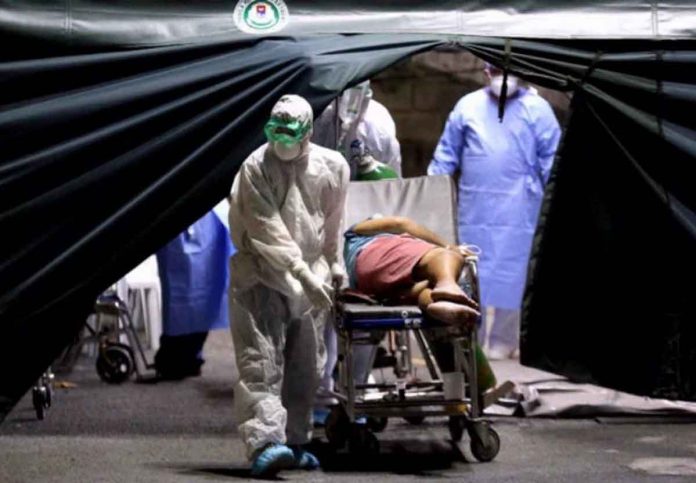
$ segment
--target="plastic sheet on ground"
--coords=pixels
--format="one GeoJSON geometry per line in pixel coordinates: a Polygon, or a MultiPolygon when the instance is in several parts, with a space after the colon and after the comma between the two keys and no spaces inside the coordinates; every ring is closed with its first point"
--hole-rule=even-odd
{"type": "Polygon", "coordinates": [[[666,400],[638,396],[594,385],[574,383],[564,377],[520,365],[517,360],[491,361],[499,383],[509,380],[515,384],[515,389],[500,404],[496,404],[486,409],[486,413],[492,415],[527,417],[594,418],[606,423],[626,421],[626,417],[640,417],[639,421],[647,421],[649,416],[662,423],[668,420],[675,422],[696,422],[696,403],[666,400]]]}

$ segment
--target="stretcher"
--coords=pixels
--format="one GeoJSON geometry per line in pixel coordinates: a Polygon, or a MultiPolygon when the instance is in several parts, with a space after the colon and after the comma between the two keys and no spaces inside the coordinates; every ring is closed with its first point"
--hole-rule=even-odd
{"type": "MultiPolygon", "coordinates": [[[[327,440],[336,448],[347,446],[353,453],[372,454],[379,452],[379,442],[374,433],[385,427],[387,419],[397,417],[417,422],[431,416],[447,416],[451,439],[457,443],[468,433],[472,453],[478,461],[492,461],[500,450],[500,438],[490,422],[482,417],[482,405],[492,403],[484,400],[477,383],[476,329],[451,328],[425,316],[417,306],[403,305],[389,306],[369,301],[348,291],[337,291],[334,310],[335,327],[338,337],[338,378],[334,394],[339,403],[333,407],[325,425],[327,440]],[[398,367],[393,380],[372,383],[356,379],[354,355],[358,346],[378,344],[387,333],[402,341],[397,355],[398,367]],[[414,351],[411,340],[417,345],[429,373],[429,380],[418,381],[412,377],[414,351]],[[436,355],[443,361],[448,355],[453,363],[446,374],[440,369],[436,355]]],[[[455,194],[453,180],[445,175],[371,182],[352,182],[349,190],[344,226],[348,227],[373,215],[377,205],[384,216],[406,216],[449,240],[457,240],[455,194]]],[[[478,303],[479,299],[476,257],[470,257],[460,284],[478,303]]]]}

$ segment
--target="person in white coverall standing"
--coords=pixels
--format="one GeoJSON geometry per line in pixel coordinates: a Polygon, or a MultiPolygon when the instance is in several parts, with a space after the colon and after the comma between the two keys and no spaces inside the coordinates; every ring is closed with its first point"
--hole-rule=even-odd
{"type": "Polygon", "coordinates": [[[286,468],[314,469],[320,465],[316,457],[301,447],[311,439],[313,400],[325,362],[323,334],[332,304],[332,278],[339,282],[346,276],[338,250],[344,202],[349,179],[349,165],[339,153],[310,143],[313,117],[311,106],[301,96],[285,95],[275,105],[265,129],[268,142],[252,153],[243,163],[234,181],[230,198],[230,228],[232,239],[238,251],[231,260],[230,313],[233,320],[232,333],[240,377],[235,387],[235,414],[252,468],[252,476],[271,476],[286,468]]]}
{"type": "MultiPolygon", "coordinates": [[[[396,128],[395,123],[388,109],[373,98],[373,94],[369,81],[364,81],[356,86],[346,89],[338,99],[336,103],[329,104],[315,122],[312,142],[328,148],[336,149],[350,161],[351,151],[351,146],[355,140],[359,140],[367,151],[378,161],[385,164],[394,170],[400,178],[402,173],[400,146],[396,136],[396,128]]],[[[357,178],[357,166],[351,166],[354,171],[352,178],[357,178]]]]}

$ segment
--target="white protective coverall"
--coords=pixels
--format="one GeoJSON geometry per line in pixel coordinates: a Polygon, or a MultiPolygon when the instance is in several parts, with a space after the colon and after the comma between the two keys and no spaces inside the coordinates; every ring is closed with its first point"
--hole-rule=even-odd
{"type": "MultiPolygon", "coordinates": [[[[238,251],[231,260],[230,315],[235,322],[231,327],[240,377],[235,389],[235,416],[250,460],[256,451],[271,443],[300,445],[310,441],[312,428],[312,405],[325,360],[323,336],[324,326],[330,314],[330,281],[332,275],[339,277],[344,274],[338,250],[342,215],[349,176],[349,165],[339,153],[310,143],[311,130],[302,141],[302,150],[295,159],[282,160],[269,142],[257,149],[245,160],[236,177],[231,191],[230,224],[232,239],[238,251]]],[[[312,122],[311,106],[299,96],[284,96],[273,109],[272,116],[312,122]]]]}
{"type": "Polygon", "coordinates": [[[350,157],[350,145],[356,139],[360,140],[370,153],[376,160],[386,164],[392,168],[401,176],[401,159],[400,146],[396,136],[396,128],[395,123],[389,111],[384,105],[373,99],[369,81],[365,81],[357,86],[346,90],[338,100],[338,121],[336,117],[336,107],[335,103],[330,104],[316,120],[313,141],[318,144],[328,147],[335,147],[346,157],[350,157]]]}

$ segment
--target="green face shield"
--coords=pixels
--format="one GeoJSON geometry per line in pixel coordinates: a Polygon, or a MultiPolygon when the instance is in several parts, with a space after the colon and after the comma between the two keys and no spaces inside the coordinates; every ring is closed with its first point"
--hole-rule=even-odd
{"type": "Polygon", "coordinates": [[[279,142],[289,146],[297,144],[301,142],[311,127],[309,123],[302,123],[296,120],[288,122],[272,117],[265,125],[264,130],[267,140],[271,143],[279,142]]]}

